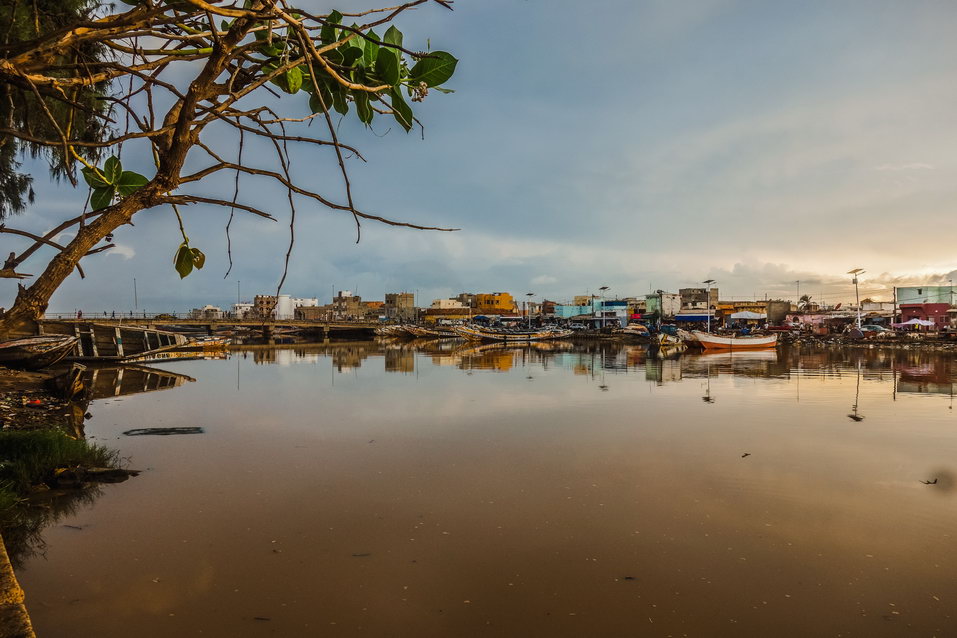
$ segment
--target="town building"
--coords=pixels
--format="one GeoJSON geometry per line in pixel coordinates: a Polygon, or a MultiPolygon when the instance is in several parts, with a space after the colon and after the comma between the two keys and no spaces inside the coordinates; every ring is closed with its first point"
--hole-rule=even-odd
{"type": "Polygon", "coordinates": [[[944,303],[950,305],[954,305],[955,299],[955,287],[950,286],[932,286],[894,287],[894,297],[898,305],[927,304],[933,304],[944,303]]]}
{"type": "Polygon", "coordinates": [[[199,320],[208,319],[223,319],[226,313],[221,308],[208,304],[200,308],[195,308],[190,311],[190,318],[199,320]]]}
{"type": "Polygon", "coordinates": [[[413,293],[404,292],[400,293],[386,293],[383,309],[384,314],[388,320],[403,322],[410,321],[414,321],[416,317],[416,311],[413,293]]]}
{"type": "Polygon", "coordinates": [[[494,314],[492,315],[513,314],[516,310],[516,305],[514,299],[510,293],[504,292],[495,292],[491,293],[483,293],[475,295],[475,303],[474,308],[477,314],[494,314]]]}
{"type": "Polygon", "coordinates": [[[663,291],[658,291],[645,297],[647,314],[652,318],[657,320],[668,319],[673,319],[680,310],[680,295],[673,293],[667,293],[663,291]]]}
{"type": "Polygon", "coordinates": [[[284,294],[277,295],[257,295],[254,299],[255,316],[262,319],[269,318],[281,320],[293,319],[296,315],[295,310],[301,307],[315,307],[319,305],[317,298],[299,298],[284,294]]]}
{"type": "Polygon", "coordinates": [[[719,296],[719,288],[686,288],[680,289],[678,293],[680,301],[681,310],[702,310],[713,309],[717,307],[719,296]]]}
{"type": "Polygon", "coordinates": [[[434,299],[430,307],[432,309],[467,309],[471,307],[465,304],[457,298],[445,298],[441,299],[434,299]]]}
{"type": "Polygon", "coordinates": [[[253,318],[255,315],[255,304],[252,302],[239,302],[232,305],[231,317],[238,319],[242,319],[253,318]]]}

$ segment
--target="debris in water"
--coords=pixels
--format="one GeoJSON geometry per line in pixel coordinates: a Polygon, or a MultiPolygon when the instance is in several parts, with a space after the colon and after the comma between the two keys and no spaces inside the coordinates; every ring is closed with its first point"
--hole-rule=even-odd
{"type": "Polygon", "coordinates": [[[367,557],[373,555],[370,553],[353,553],[352,556],[355,557],[367,557]]]}
{"type": "Polygon", "coordinates": [[[938,483],[938,478],[934,478],[931,482],[931,480],[921,480],[920,482],[926,485],[934,485],[938,483]]]}
{"type": "Polygon", "coordinates": [[[742,454],[741,458],[745,458],[751,455],[751,453],[746,452],[742,454]]]}
{"type": "Polygon", "coordinates": [[[150,435],[163,435],[196,434],[205,433],[202,427],[164,427],[162,428],[140,428],[124,431],[123,434],[127,436],[150,435]]]}

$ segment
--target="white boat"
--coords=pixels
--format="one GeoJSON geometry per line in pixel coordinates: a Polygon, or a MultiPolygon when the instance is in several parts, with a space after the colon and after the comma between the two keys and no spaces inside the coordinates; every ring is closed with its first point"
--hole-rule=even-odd
{"type": "Polygon", "coordinates": [[[733,337],[716,335],[700,331],[691,331],[697,340],[705,350],[742,350],[751,349],[751,350],[772,348],[776,346],[778,334],[774,334],[766,336],[741,336],[733,337]]]}

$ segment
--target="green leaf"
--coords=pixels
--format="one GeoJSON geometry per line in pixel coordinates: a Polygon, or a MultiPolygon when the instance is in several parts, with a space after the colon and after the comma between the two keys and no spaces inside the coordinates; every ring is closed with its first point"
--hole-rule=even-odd
{"type": "Polygon", "coordinates": [[[407,132],[410,131],[413,125],[413,114],[411,109],[406,103],[400,92],[396,88],[392,88],[389,92],[391,99],[391,105],[394,117],[407,132]]]}
{"type": "Polygon", "coordinates": [[[336,24],[340,24],[343,16],[337,11],[333,11],[326,17],[325,24],[321,27],[320,34],[320,38],[323,44],[329,44],[338,41],[338,30],[332,25],[336,24]]]}
{"type": "Polygon", "coordinates": [[[375,71],[382,80],[391,86],[397,86],[400,78],[399,63],[396,51],[382,47],[379,52],[375,65],[375,71]]]}
{"type": "Polygon", "coordinates": [[[309,108],[312,113],[321,113],[328,110],[333,101],[332,94],[324,84],[321,84],[318,88],[316,92],[311,95],[309,101],[309,108]]]}
{"type": "MultiPolygon", "coordinates": [[[[386,43],[401,47],[403,42],[403,34],[398,29],[393,26],[391,26],[385,33],[382,41],[386,43]]],[[[392,49],[398,56],[399,50],[392,49]]]]}
{"type": "Polygon", "coordinates": [[[90,202],[92,210],[95,211],[108,207],[112,203],[115,193],[115,187],[111,185],[107,185],[99,188],[94,188],[91,195],[90,202]]]}
{"type": "Polygon", "coordinates": [[[281,43],[272,42],[274,43],[265,43],[258,47],[259,52],[268,57],[273,58],[277,58],[282,55],[284,48],[281,43]]]}
{"type": "Polygon", "coordinates": [[[140,174],[130,171],[123,171],[115,185],[117,190],[121,197],[125,197],[131,194],[149,182],[148,178],[140,174]]]}
{"type": "Polygon", "coordinates": [[[87,184],[93,188],[101,188],[110,185],[100,177],[95,170],[85,166],[81,171],[87,184]]]}
{"type": "Polygon", "coordinates": [[[357,114],[360,120],[365,124],[370,124],[374,115],[373,109],[371,107],[370,102],[369,93],[365,91],[353,91],[352,93],[356,103],[357,114]]]}
{"type": "Polygon", "coordinates": [[[415,80],[421,82],[425,82],[427,86],[431,87],[438,86],[450,79],[454,72],[458,60],[449,53],[442,51],[438,51],[429,53],[429,57],[420,60],[415,64],[410,73],[410,77],[415,80]]]}
{"type": "Polygon", "coordinates": [[[342,52],[342,59],[341,64],[344,66],[350,66],[363,55],[363,50],[356,47],[350,47],[345,48],[342,52]]]}
{"type": "Polygon", "coordinates": [[[195,262],[193,254],[187,242],[180,243],[180,245],[174,257],[174,267],[182,279],[189,275],[193,269],[195,262]]]}
{"type": "Polygon", "coordinates": [[[333,85],[332,96],[333,108],[339,113],[343,115],[347,114],[349,109],[348,103],[346,99],[346,93],[344,87],[343,87],[337,83],[333,85]]]}
{"type": "Polygon", "coordinates": [[[363,65],[367,68],[372,68],[376,60],[380,47],[376,42],[380,41],[379,36],[372,30],[366,32],[369,40],[365,40],[364,44],[363,65]]]}
{"type": "Polygon", "coordinates": [[[287,93],[294,94],[301,88],[303,80],[302,72],[299,67],[294,67],[285,73],[285,90],[287,93]]]}
{"type": "Polygon", "coordinates": [[[221,30],[223,31],[227,31],[231,26],[233,21],[229,21],[224,19],[221,23],[221,30]]]}
{"type": "Polygon", "coordinates": [[[108,184],[115,184],[122,172],[122,166],[118,158],[112,156],[106,160],[102,172],[108,184]]]}
{"type": "Polygon", "coordinates": [[[198,269],[202,269],[205,263],[205,256],[203,252],[196,248],[191,248],[190,251],[191,256],[194,266],[198,269]]]}

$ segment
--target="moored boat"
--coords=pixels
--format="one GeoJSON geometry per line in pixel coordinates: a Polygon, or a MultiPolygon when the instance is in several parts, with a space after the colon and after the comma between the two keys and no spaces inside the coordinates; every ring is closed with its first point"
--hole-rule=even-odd
{"type": "Polygon", "coordinates": [[[777,338],[777,334],[762,336],[740,336],[734,337],[717,335],[699,331],[693,331],[693,334],[701,345],[706,350],[732,350],[761,349],[772,348],[776,346],[777,338]]]}
{"type": "Polygon", "coordinates": [[[0,364],[7,367],[34,370],[43,368],[53,365],[65,357],[75,347],[77,340],[75,336],[51,335],[11,340],[0,343],[0,364]]]}
{"type": "Polygon", "coordinates": [[[566,338],[573,334],[572,330],[548,329],[533,331],[516,331],[482,328],[475,326],[457,326],[453,328],[456,333],[468,340],[479,341],[522,342],[566,338]]]}

